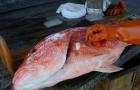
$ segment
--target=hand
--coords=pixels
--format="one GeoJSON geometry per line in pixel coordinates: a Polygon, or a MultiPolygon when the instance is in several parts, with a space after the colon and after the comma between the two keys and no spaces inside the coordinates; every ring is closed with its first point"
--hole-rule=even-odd
{"type": "Polygon", "coordinates": [[[110,5],[106,12],[106,15],[109,16],[113,16],[123,14],[125,14],[126,4],[124,0],[121,0],[118,4],[112,5],[110,5]]]}

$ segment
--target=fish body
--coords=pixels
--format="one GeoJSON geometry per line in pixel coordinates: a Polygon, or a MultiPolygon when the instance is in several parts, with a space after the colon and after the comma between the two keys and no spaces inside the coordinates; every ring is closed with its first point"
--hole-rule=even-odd
{"type": "MultiPolygon", "coordinates": [[[[63,44],[52,46],[54,45],[50,45],[49,49],[45,49],[47,50],[43,49],[46,48],[49,46],[47,42],[45,47],[44,44],[39,45],[39,46],[43,46],[42,49],[45,50],[42,54],[47,51],[49,56],[42,56],[37,60],[39,60],[37,64],[32,63],[30,64],[23,64],[25,63],[29,62],[27,61],[33,56],[29,56],[21,66],[16,73],[14,77],[13,82],[15,89],[16,90],[37,90],[41,88],[54,86],[55,85],[60,82],[65,80],[75,78],[77,77],[93,71],[96,71],[108,73],[116,72],[122,70],[122,68],[118,67],[113,65],[114,61],[115,63],[127,45],[126,43],[116,40],[112,40],[104,42],[102,47],[99,48],[92,45],[85,40],[85,36],[86,34],[87,28],[76,28],[78,29],[73,29],[64,31],[62,32],[67,33],[64,37],[61,37],[65,40],[60,40],[63,44]],[[44,59],[53,63],[47,63],[47,65],[45,66],[43,61],[44,59]],[[40,65],[43,65],[43,67],[40,66],[42,68],[36,68],[40,65]],[[60,54],[60,52],[58,55],[59,50],[64,52],[60,54]],[[30,70],[35,69],[36,69],[36,72],[30,70]],[[25,66],[29,68],[26,69],[24,68],[25,66]],[[31,81],[29,80],[34,79],[31,81]],[[55,52],[52,51],[54,50],[55,52]],[[19,78],[16,77],[18,76],[19,78]],[[25,79],[26,81],[23,80],[25,79]],[[62,48],[63,46],[63,50],[62,48]],[[67,59],[66,57],[67,55],[67,59]],[[34,75],[35,73],[35,77],[34,75]]],[[[37,49],[39,48],[38,46],[37,49]]],[[[35,55],[37,54],[36,52],[35,55]]]]}

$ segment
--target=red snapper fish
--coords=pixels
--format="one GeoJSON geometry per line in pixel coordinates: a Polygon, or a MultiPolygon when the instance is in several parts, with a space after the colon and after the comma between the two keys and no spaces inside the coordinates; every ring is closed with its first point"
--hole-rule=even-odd
{"type": "Polygon", "coordinates": [[[62,81],[74,78],[93,71],[108,73],[116,72],[121,70],[123,69],[112,64],[117,61],[123,51],[128,44],[125,43],[117,40],[112,40],[103,42],[103,46],[99,48],[92,45],[85,40],[85,36],[87,29],[88,28],[77,28],[75,29],[68,30],[58,33],[54,34],[48,37],[43,41],[35,46],[37,50],[32,54],[29,53],[29,55],[21,66],[17,71],[15,74],[13,81],[14,89],[17,90],[37,90],[45,87],[49,87],[53,86],[62,81]],[[56,36],[61,33],[65,35],[61,35],[60,34],[61,38],[58,38],[53,41],[51,40],[49,44],[48,39],[48,38],[56,36]],[[41,54],[41,50],[43,55],[39,55],[37,54],[41,54]]]}

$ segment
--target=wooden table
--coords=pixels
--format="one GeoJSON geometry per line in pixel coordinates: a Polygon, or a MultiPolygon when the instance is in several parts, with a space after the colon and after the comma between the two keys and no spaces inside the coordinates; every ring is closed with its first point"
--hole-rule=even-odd
{"type": "MultiPolygon", "coordinates": [[[[11,26],[6,27],[1,29],[0,34],[1,35],[3,36],[7,43],[8,47],[9,47],[11,52],[12,52],[12,56],[14,56],[14,62],[20,62],[20,64],[23,59],[26,51],[27,49],[27,52],[29,48],[30,48],[39,41],[43,38],[53,33],[58,32],[67,28],[70,28],[65,24],[51,28],[47,28],[43,26],[43,22],[46,20],[44,18],[40,18],[40,19],[29,19],[21,21],[16,23],[11,26]],[[19,54],[20,52],[21,54],[21,55],[19,54]]],[[[108,76],[113,77],[111,78],[116,77],[122,74],[128,70],[126,70],[121,73],[119,72],[114,75],[112,74],[108,74],[96,72],[92,72],[88,74],[82,76],[74,79],[65,81],[53,87],[49,88],[46,89],[48,90],[63,90],[61,89],[68,90],[88,90],[99,82],[104,78],[108,78],[108,76]]],[[[140,46],[131,46],[127,48],[116,63],[114,63],[118,66],[122,66],[129,61],[135,56],[139,54],[140,52],[140,46]]],[[[72,27],[85,26],[95,23],[94,22],[90,22],[83,20],[85,21],[80,21],[82,22],[75,26],[72,27]]],[[[17,63],[15,63],[14,67],[16,64],[18,67],[17,63]]]]}

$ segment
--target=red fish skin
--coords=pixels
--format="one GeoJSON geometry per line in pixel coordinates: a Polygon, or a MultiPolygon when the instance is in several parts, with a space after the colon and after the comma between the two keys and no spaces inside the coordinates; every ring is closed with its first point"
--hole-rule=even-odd
{"type": "Polygon", "coordinates": [[[85,41],[85,37],[84,37],[86,29],[79,29],[77,30],[73,30],[72,37],[71,35],[70,48],[70,54],[67,60],[62,69],[57,72],[49,78],[46,82],[42,82],[40,86],[41,87],[35,87],[31,88],[34,89],[32,90],[45,87],[49,87],[53,86],[58,83],[62,81],[70,79],[75,78],[84,74],[94,71],[96,71],[108,73],[116,72],[121,70],[123,69],[116,66],[112,65],[113,63],[117,61],[117,60],[120,56],[123,51],[128,44],[125,43],[117,40],[113,40],[104,42],[104,47],[100,47],[100,48],[94,46],[90,44],[85,41]],[[76,43],[80,43],[80,48],[77,49],[76,47],[76,43]]]}
{"type": "Polygon", "coordinates": [[[30,52],[26,57],[23,63],[16,72],[14,76],[13,81],[14,89],[17,90],[29,90],[29,87],[35,86],[33,85],[36,84],[45,80],[60,69],[64,64],[66,59],[67,50],[69,43],[71,35],[71,32],[66,31],[62,31],[64,32],[57,33],[49,36],[39,43],[33,47],[33,48],[30,52]],[[32,50],[35,50],[35,52],[32,52],[32,50]]]}
{"type": "Polygon", "coordinates": [[[48,37],[35,46],[34,45],[33,49],[37,49],[34,54],[30,53],[27,55],[25,60],[21,66],[17,71],[15,74],[13,81],[14,87],[15,90],[37,90],[45,87],[49,87],[54,85],[64,80],[71,79],[82,75],[93,71],[96,71],[109,73],[116,72],[122,69],[113,65],[112,64],[117,60],[124,49],[128,44],[115,40],[106,41],[102,43],[104,45],[101,47],[96,47],[88,43],[85,39],[85,35],[87,28],[78,28],[74,29],[70,29],[60,33],[66,33],[66,35],[61,39],[54,40],[55,38],[53,37],[55,34],[48,37]],[[66,53],[67,55],[68,44],[70,49],[68,58],[65,63],[66,53]],[[46,52],[48,56],[49,54],[49,58],[46,56],[46,52]],[[45,50],[46,46],[48,51],[45,50]],[[56,57],[58,58],[56,60],[55,56],[56,57]],[[53,58],[54,59],[49,59],[51,58],[53,58]],[[70,40],[70,45],[69,43],[70,40]]]}

